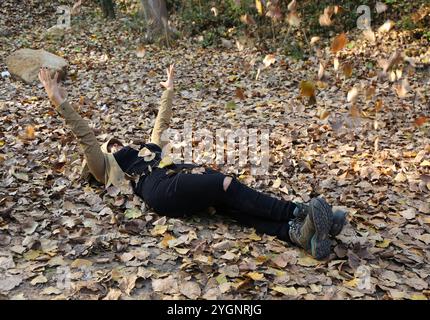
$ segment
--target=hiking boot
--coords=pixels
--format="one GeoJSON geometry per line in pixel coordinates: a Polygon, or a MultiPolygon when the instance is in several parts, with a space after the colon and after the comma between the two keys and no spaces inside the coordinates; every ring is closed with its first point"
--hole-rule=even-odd
{"type": "Polygon", "coordinates": [[[323,198],[313,198],[308,205],[299,203],[297,203],[293,214],[297,217],[289,222],[290,226],[289,234],[291,241],[304,249],[314,257],[319,260],[326,258],[330,253],[330,247],[331,243],[329,239],[329,234],[333,221],[333,214],[331,208],[323,198]]]}
{"type": "Polygon", "coordinates": [[[347,212],[340,210],[336,210],[333,214],[333,223],[330,230],[329,234],[333,237],[335,237],[340,234],[342,230],[346,223],[346,220],[347,212]]]}
{"type": "MultiPolygon", "coordinates": [[[[333,218],[333,223],[331,227],[329,232],[330,236],[335,237],[340,234],[347,221],[346,220],[347,212],[341,210],[337,210],[332,214],[333,218]]],[[[307,214],[307,210],[298,210],[296,213],[296,210],[294,214],[296,217],[300,217],[299,216],[303,219],[305,218],[307,214]]]]}

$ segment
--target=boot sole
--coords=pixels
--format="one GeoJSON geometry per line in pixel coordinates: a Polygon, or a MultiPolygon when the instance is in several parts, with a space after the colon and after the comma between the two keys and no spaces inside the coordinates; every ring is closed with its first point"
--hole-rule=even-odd
{"type": "Polygon", "coordinates": [[[333,222],[332,226],[330,230],[330,234],[333,238],[334,237],[340,234],[342,230],[346,223],[347,212],[339,210],[338,210],[333,213],[333,222]]]}
{"type": "Polygon", "coordinates": [[[330,254],[331,244],[329,237],[330,230],[332,226],[333,220],[333,216],[331,208],[325,200],[321,198],[313,198],[310,204],[312,208],[311,215],[312,213],[312,218],[315,228],[315,233],[311,240],[311,253],[316,259],[321,260],[325,258],[330,254]]]}

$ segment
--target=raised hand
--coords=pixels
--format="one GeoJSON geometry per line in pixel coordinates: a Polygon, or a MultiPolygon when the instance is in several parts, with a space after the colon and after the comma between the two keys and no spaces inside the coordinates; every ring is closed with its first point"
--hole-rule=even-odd
{"type": "Polygon", "coordinates": [[[173,64],[169,66],[170,67],[166,69],[167,79],[165,82],[160,82],[160,84],[168,90],[173,90],[174,69],[174,64],[173,64]]]}
{"type": "Polygon", "coordinates": [[[51,102],[58,108],[65,100],[67,96],[65,89],[60,86],[58,83],[59,72],[56,72],[53,78],[52,78],[48,69],[46,68],[41,68],[38,75],[39,79],[43,85],[48,96],[51,102]]]}

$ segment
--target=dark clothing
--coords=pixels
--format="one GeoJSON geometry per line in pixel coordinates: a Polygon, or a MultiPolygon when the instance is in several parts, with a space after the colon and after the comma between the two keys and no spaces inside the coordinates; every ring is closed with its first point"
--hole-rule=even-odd
{"type": "Polygon", "coordinates": [[[199,166],[183,164],[185,165],[174,165],[168,168],[155,168],[150,175],[141,178],[135,189],[136,193],[157,213],[171,217],[184,217],[204,211],[210,207],[214,207],[219,214],[228,216],[247,226],[253,227],[259,232],[274,235],[283,240],[289,240],[288,232],[289,228],[288,222],[293,216],[295,204],[291,202],[280,200],[252,189],[239,182],[237,179],[233,179],[226,192],[223,188],[223,181],[226,176],[219,172],[206,168],[204,173],[200,174],[183,172],[199,166]]]}
{"type": "Polygon", "coordinates": [[[141,176],[150,174],[153,168],[157,167],[161,160],[161,156],[162,150],[158,145],[151,143],[147,144],[141,144],[140,149],[147,147],[146,148],[153,153],[153,158],[148,161],[143,157],[138,156],[139,151],[129,146],[123,147],[118,151],[114,153],[115,160],[116,160],[122,170],[126,173],[131,176],[136,175],[141,176]]]}
{"type": "Polygon", "coordinates": [[[254,228],[259,232],[274,235],[283,240],[289,240],[288,232],[289,228],[288,222],[293,216],[295,204],[291,202],[280,200],[247,187],[234,178],[226,192],[223,188],[223,182],[226,176],[219,172],[205,167],[198,173],[193,173],[199,166],[191,164],[174,164],[164,168],[157,167],[161,160],[161,148],[155,144],[141,144],[140,148],[148,148],[155,156],[146,159],[138,156],[138,151],[130,147],[124,147],[113,155],[123,171],[129,175],[140,176],[137,184],[133,184],[134,192],[141,197],[149,207],[153,208],[157,213],[171,217],[184,217],[204,211],[210,207],[214,207],[218,213],[231,217],[241,223],[254,228]]]}

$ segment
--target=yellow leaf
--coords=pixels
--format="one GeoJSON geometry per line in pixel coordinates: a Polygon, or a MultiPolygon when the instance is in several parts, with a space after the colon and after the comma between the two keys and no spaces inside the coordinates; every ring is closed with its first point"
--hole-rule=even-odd
{"type": "Polygon", "coordinates": [[[340,35],[336,36],[332,43],[331,47],[331,51],[334,53],[336,53],[343,49],[347,43],[348,41],[348,40],[345,33],[341,33],[340,35]]]}
{"type": "Polygon", "coordinates": [[[426,160],[425,160],[419,164],[421,165],[419,166],[424,167],[430,167],[430,161],[426,160]]]}
{"type": "Polygon", "coordinates": [[[271,289],[275,291],[283,294],[289,296],[294,296],[298,295],[298,291],[293,287],[276,286],[272,288],[271,289]]]}
{"type": "Polygon", "coordinates": [[[302,266],[308,267],[315,266],[320,264],[320,261],[317,260],[308,255],[305,256],[298,259],[298,264],[302,266]]]}
{"type": "Polygon", "coordinates": [[[174,248],[177,253],[178,251],[178,253],[183,255],[188,253],[190,249],[184,248],[175,248],[177,247],[174,248]]]}
{"type": "Polygon", "coordinates": [[[142,211],[136,208],[130,208],[126,210],[124,216],[129,219],[136,219],[142,216],[142,211]]]}
{"type": "Polygon", "coordinates": [[[151,231],[151,235],[153,236],[162,235],[167,231],[168,226],[166,225],[156,225],[151,231]]]}
{"type": "Polygon", "coordinates": [[[259,15],[263,15],[264,14],[264,10],[263,5],[261,1],[262,0],[256,0],[255,2],[256,8],[259,14],[259,15]]]}
{"type": "Polygon", "coordinates": [[[407,181],[407,179],[406,175],[400,172],[395,176],[394,181],[401,183],[407,181]]]}
{"type": "Polygon", "coordinates": [[[223,273],[222,273],[216,277],[216,280],[218,283],[220,285],[224,283],[228,282],[228,281],[225,274],[223,273]]]}
{"type": "Polygon", "coordinates": [[[34,286],[37,284],[46,283],[48,281],[46,277],[43,275],[38,275],[38,276],[32,279],[30,283],[34,286]]]}
{"type": "Polygon", "coordinates": [[[73,261],[70,266],[71,268],[75,268],[88,267],[92,266],[93,263],[91,261],[84,259],[77,259],[73,261]]]}
{"type": "Polygon", "coordinates": [[[254,272],[250,272],[246,274],[248,277],[256,281],[259,281],[264,279],[264,275],[262,273],[254,272]]]}
{"type": "Polygon", "coordinates": [[[277,189],[280,187],[281,183],[281,179],[279,178],[277,178],[273,183],[272,188],[277,189]]]}
{"type": "Polygon", "coordinates": [[[414,294],[410,296],[410,299],[413,300],[428,300],[428,299],[425,295],[421,294],[414,294]]]}
{"type": "Polygon", "coordinates": [[[386,239],[385,239],[382,241],[377,243],[376,246],[380,248],[386,248],[390,245],[391,241],[392,240],[386,239]]]}
{"type": "Polygon", "coordinates": [[[357,287],[359,280],[356,278],[351,279],[353,280],[348,281],[344,281],[344,283],[346,286],[354,288],[357,287]]]}
{"type": "Polygon", "coordinates": [[[260,241],[261,239],[261,237],[254,233],[253,233],[249,235],[248,238],[249,239],[255,241],[260,241]]]}
{"type": "Polygon", "coordinates": [[[25,260],[34,260],[39,257],[41,252],[37,250],[29,250],[28,252],[24,253],[24,255],[23,255],[25,260]]]}
{"type": "Polygon", "coordinates": [[[164,249],[165,248],[169,247],[169,243],[167,243],[171,240],[177,239],[175,237],[169,234],[165,234],[167,235],[164,235],[162,242],[161,240],[161,245],[164,249]]]}
{"type": "Polygon", "coordinates": [[[163,157],[158,166],[159,168],[163,168],[169,166],[173,164],[173,160],[168,156],[164,156],[166,157],[163,157]]]}

